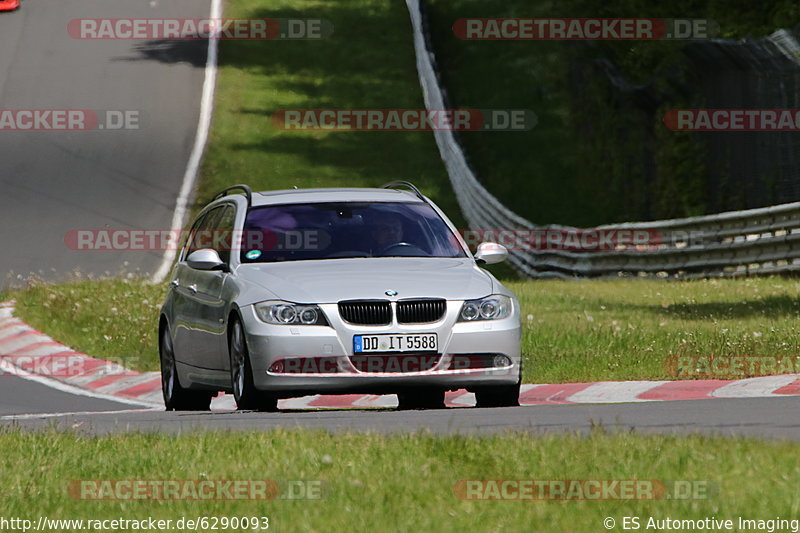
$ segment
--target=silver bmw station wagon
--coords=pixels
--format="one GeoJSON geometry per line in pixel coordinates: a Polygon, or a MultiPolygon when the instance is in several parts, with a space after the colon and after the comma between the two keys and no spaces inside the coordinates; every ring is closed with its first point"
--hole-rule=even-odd
{"type": "Polygon", "coordinates": [[[212,397],[221,391],[233,394],[239,409],[276,410],[278,399],[316,394],[397,394],[400,408],[443,408],[445,391],[463,388],[475,393],[478,407],[517,406],[521,381],[520,312],[517,297],[480,266],[505,260],[507,249],[493,243],[481,243],[474,257],[456,229],[439,208],[408,182],[393,182],[381,188],[296,189],[254,193],[244,184],[224,189],[195,219],[171,276],[169,290],[160,313],[159,342],[163,395],[167,410],[208,410],[212,397]]]}

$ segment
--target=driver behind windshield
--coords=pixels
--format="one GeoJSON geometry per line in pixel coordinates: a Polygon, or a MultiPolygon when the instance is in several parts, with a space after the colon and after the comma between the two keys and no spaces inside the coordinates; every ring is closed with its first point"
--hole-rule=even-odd
{"type": "Polygon", "coordinates": [[[403,224],[400,219],[388,214],[380,214],[374,221],[371,227],[370,234],[373,242],[371,250],[371,254],[374,256],[384,255],[382,254],[393,245],[403,242],[403,224]]]}

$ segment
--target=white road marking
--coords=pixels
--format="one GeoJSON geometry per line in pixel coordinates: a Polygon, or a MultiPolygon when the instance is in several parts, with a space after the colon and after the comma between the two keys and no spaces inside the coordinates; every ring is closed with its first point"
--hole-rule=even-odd
{"type": "Polygon", "coordinates": [[[394,408],[398,406],[398,400],[397,396],[393,394],[387,395],[366,395],[352,403],[354,407],[373,408],[394,408]]]}
{"type": "MultiPolygon", "coordinates": [[[[7,357],[13,359],[20,359],[30,361],[34,359],[38,360],[41,359],[45,360],[56,354],[65,352],[65,346],[58,344],[60,345],[46,345],[31,349],[29,348],[20,348],[18,355],[13,355],[2,353],[4,351],[0,347],[0,357],[7,357]]],[[[79,361],[84,358],[73,354],[69,359],[75,361],[79,361]]],[[[67,361],[66,356],[61,361],[67,361]]]]}
{"type": "Polygon", "coordinates": [[[587,388],[568,397],[566,401],[577,403],[621,403],[653,401],[638,399],[639,395],[665,383],[669,383],[666,381],[626,381],[624,382],[601,382],[594,384],[587,388]]]}
{"type": "Polygon", "coordinates": [[[774,391],[795,382],[800,376],[796,375],[791,375],[769,376],[753,378],[739,380],[723,386],[711,392],[709,396],[721,398],[748,398],[757,397],[774,396],[774,391]]]}
{"type": "Polygon", "coordinates": [[[43,334],[30,332],[26,332],[17,338],[2,341],[0,345],[3,355],[9,355],[15,352],[23,350],[30,346],[40,343],[53,342],[53,339],[43,334]]]}
{"type": "Polygon", "coordinates": [[[309,404],[320,397],[320,395],[311,395],[295,398],[281,399],[278,403],[279,408],[284,409],[314,409],[317,407],[310,407],[309,404]]]}
{"type": "MultiPolygon", "coordinates": [[[[208,138],[213,111],[214,97],[217,72],[218,46],[218,32],[212,32],[209,42],[199,121],[194,144],[183,179],[183,183],[178,196],[171,226],[173,234],[182,230],[184,218],[186,214],[188,203],[198,175],[199,168],[208,138]]],[[[161,264],[154,274],[151,280],[154,285],[163,281],[169,271],[175,256],[175,251],[165,250],[161,264]]],[[[210,19],[217,20],[222,17],[222,0],[212,0],[210,19]]]]}
{"type": "Polygon", "coordinates": [[[467,392],[462,394],[451,400],[451,403],[455,405],[470,406],[475,406],[477,402],[475,394],[470,392],[467,392]]]}
{"type": "Polygon", "coordinates": [[[223,411],[236,410],[236,405],[234,400],[233,395],[227,394],[222,394],[212,399],[210,407],[212,411],[223,411]]]}
{"type": "Polygon", "coordinates": [[[35,413],[27,414],[5,415],[0,416],[0,421],[11,421],[20,420],[41,419],[74,416],[94,415],[103,414],[138,413],[161,411],[164,409],[150,408],[148,409],[132,409],[122,410],[100,411],[81,411],[61,413],[35,413]]]}
{"type": "Polygon", "coordinates": [[[0,346],[6,342],[6,339],[10,339],[18,335],[27,331],[34,331],[30,327],[25,324],[20,322],[13,325],[7,327],[0,331],[0,346]]]}

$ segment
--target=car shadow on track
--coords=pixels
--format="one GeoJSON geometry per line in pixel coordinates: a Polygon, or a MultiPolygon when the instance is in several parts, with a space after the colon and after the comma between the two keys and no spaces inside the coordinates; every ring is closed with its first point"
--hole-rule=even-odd
{"type": "Polygon", "coordinates": [[[205,68],[207,60],[208,40],[161,40],[151,40],[138,43],[132,48],[135,55],[124,57],[116,57],[116,61],[157,61],[169,64],[186,63],[198,68],[205,68]]]}

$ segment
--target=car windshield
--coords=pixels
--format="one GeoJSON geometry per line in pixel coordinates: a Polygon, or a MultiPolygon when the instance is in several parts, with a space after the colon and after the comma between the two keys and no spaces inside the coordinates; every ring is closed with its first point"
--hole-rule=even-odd
{"type": "Polygon", "coordinates": [[[431,206],[425,203],[395,202],[370,203],[358,202],[337,202],[333,203],[293,204],[253,208],[248,212],[242,237],[241,262],[246,263],[365,257],[466,257],[465,253],[454,234],[431,206]]]}

